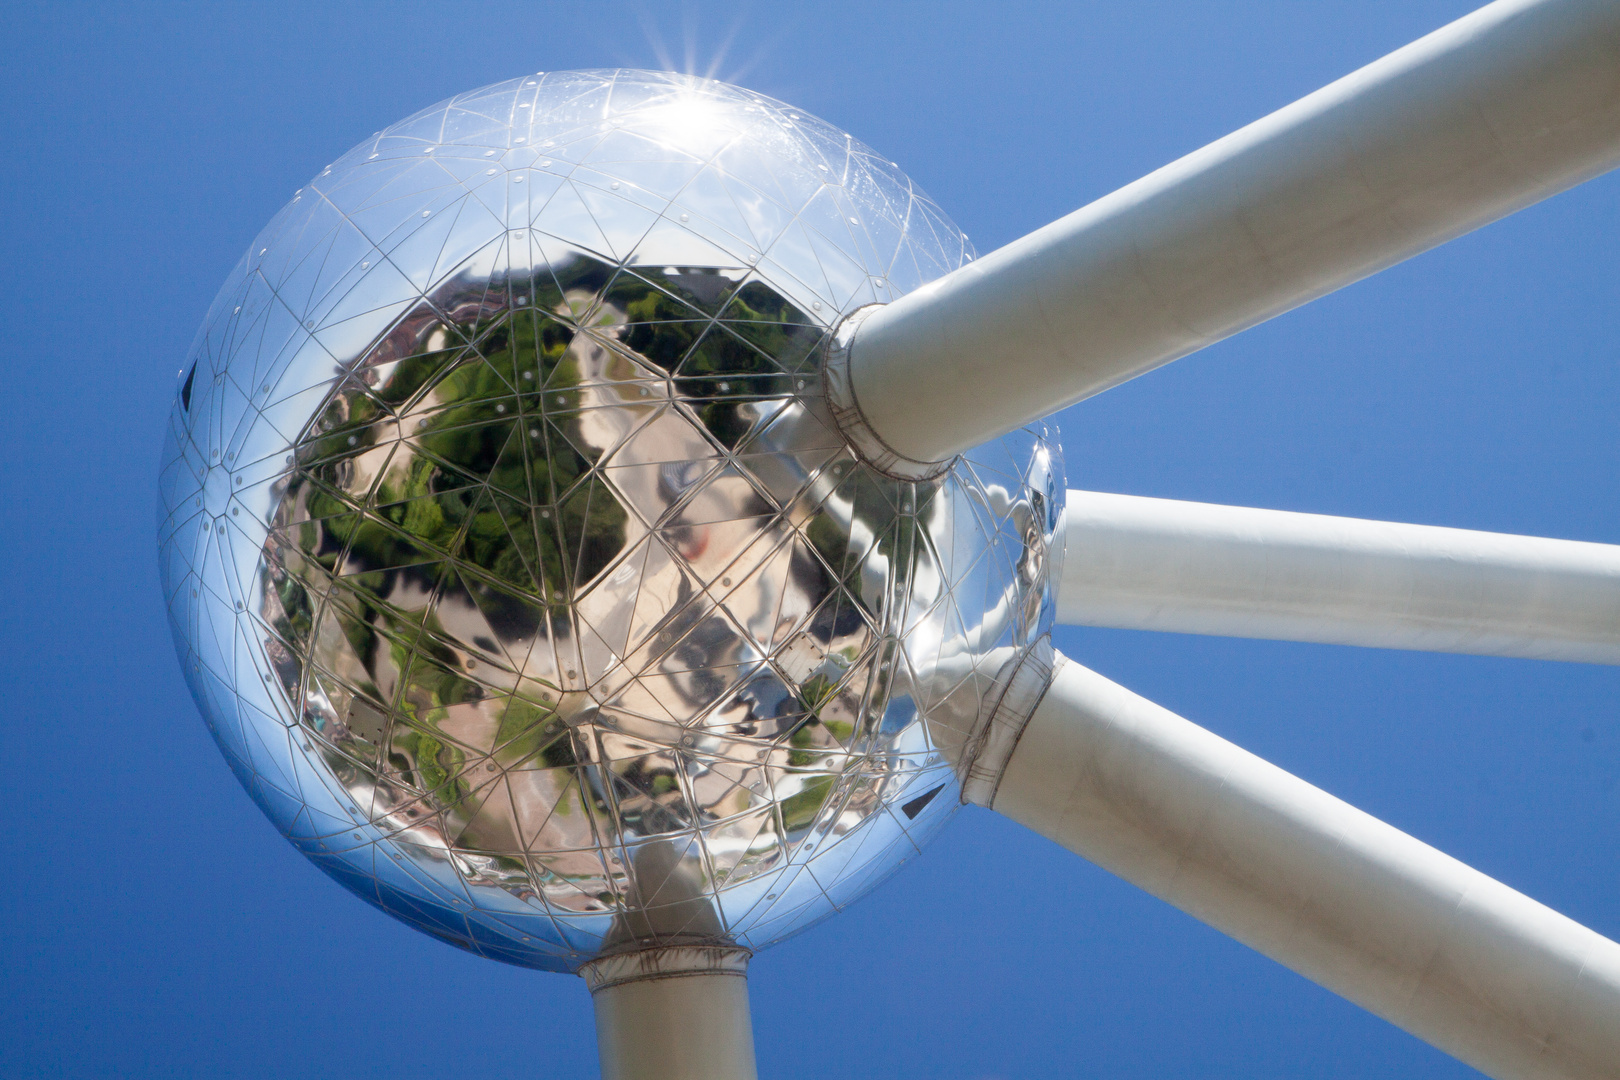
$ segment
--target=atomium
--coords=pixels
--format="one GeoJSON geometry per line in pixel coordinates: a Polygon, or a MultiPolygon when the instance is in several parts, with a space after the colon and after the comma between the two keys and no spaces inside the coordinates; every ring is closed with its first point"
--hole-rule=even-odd
{"type": "Polygon", "coordinates": [[[846,315],[909,292],[972,258],[967,238],[892,164],[833,127],[778,102],[722,83],[666,74],[611,71],[536,75],[477,90],[426,110],[366,140],[304,186],[253,242],[222,288],[181,371],[161,466],[160,568],[175,638],[192,691],[224,755],[266,815],[320,869],[381,909],[450,943],[511,963],[566,972],[613,951],[696,941],[757,949],[808,926],[864,894],[932,837],[962,800],[955,763],[1023,659],[1047,649],[1064,484],[1058,451],[1042,428],[1015,432],[923,477],[880,471],[841,435],[828,352],[846,315]]]}
{"type": "Polygon", "coordinates": [[[620,71],[527,77],[454,99],[376,135],[296,192],[225,284],[180,375],[161,480],[162,579],[187,676],[224,753],[269,816],[308,857],[371,903],[443,939],[508,963],[582,973],[593,995],[603,1075],[614,1080],[754,1080],[744,969],[752,952],[850,903],[919,848],[964,800],[995,810],[1499,1078],[1616,1076],[1620,946],[1051,650],[1051,622],[1620,664],[1620,546],[1063,489],[1060,459],[1038,419],[1620,165],[1620,5],[1610,0],[1501,0],[976,262],[961,234],[896,169],[846,135],[774,101],[705,79],[620,71]]]}

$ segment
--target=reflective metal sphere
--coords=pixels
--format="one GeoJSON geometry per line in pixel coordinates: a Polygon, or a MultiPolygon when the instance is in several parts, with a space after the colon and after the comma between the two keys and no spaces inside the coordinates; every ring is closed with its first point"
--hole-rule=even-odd
{"type": "Polygon", "coordinates": [[[734,86],[674,75],[619,71],[535,75],[459,96],[374,136],[321,173],[268,225],[222,288],[181,375],[161,471],[161,570],[177,645],[196,700],[239,778],[279,829],[321,868],[374,905],[449,942],[516,964],[566,971],[609,951],[698,940],[761,948],[857,899],[927,841],[960,801],[953,760],[978,729],[1013,664],[1049,629],[1052,540],[1065,490],[1058,457],[1038,433],[1019,433],[919,482],[893,478],[860,463],[831,419],[820,367],[834,327],[855,308],[892,299],[971,258],[966,238],[889,163],[827,124],[734,86]]]}

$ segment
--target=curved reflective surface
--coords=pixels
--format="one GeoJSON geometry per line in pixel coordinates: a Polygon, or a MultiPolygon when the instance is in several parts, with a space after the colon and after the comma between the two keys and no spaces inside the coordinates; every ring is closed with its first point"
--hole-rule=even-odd
{"type": "Polygon", "coordinates": [[[1018,659],[1050,627],[1053,541],[1065,485],[1056,451],[1035,431],[981,449],[927,482],[892,479],[860,463],[831,423],[818,366],[832,329],[848,311],[901,294],[969,259],[967,240],[890,164],[828,125],[737,87],[682,76],[626,71],[536,75],[465,94],[381,132],[320,173],[265,229],[221,290],[181,375],[163,461],[159,543],[172,624],[192,690],[228,761],[271,819],[313,861],[364,899],[440,938],[511,963],[568,971],[605,952],[654,944],[724,941],[756,949],[806,926],[869,890],[933,835],[960,801],[953,763],[1018,659]]]}

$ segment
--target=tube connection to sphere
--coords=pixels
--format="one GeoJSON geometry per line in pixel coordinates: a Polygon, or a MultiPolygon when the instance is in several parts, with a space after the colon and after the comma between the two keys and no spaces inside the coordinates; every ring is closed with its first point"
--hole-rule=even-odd
{"type": "Polygon", "coordinates": [[[603,1080],[756,1080],[755,1055],[745,972],[751,954],[745,949],[714,946],[683,946],[607,956],[580,969],[591,990],[596,1018],[598,1043],[603,1080]]]}

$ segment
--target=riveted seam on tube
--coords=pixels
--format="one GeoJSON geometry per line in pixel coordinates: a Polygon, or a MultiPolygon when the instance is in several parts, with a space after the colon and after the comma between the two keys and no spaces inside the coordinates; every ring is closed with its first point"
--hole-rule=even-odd
{"type": "Polygon", "coordinates": [[[962,801],[985,807],[992,806],[1003,775],[1029,721],[1046,695],[1059,668],[1066,660],[1052,648],[1050,635],[1042,635],[1015,663],[1008,675],[996,704],[978,730],[969,751],[962,758],[962,801]]]}
{"type": "Polygon", "coordinates": [[[685,945],[610,954],[582,965],[578,972],[586,981],[591,994],[628,983],[697,976],[744,977],[753,952],[739,946],[715,945],[685,945]]]}
{"type": "Polygon", "coordinates": [[[954,457],[939,461],[919,461],[903,455],[887,444],[871,425],[860,406],[854,388],[852,360],[852,350],[857,330],[865,319],[886,305],[870,304],[855,310],[839,324],[825,352],[822,366],[824,387],[829,408],[839,432],[868,466],[885,475],[899,480],[918,481],[931,479],[946,472],[954,461],[954,457]]]}

